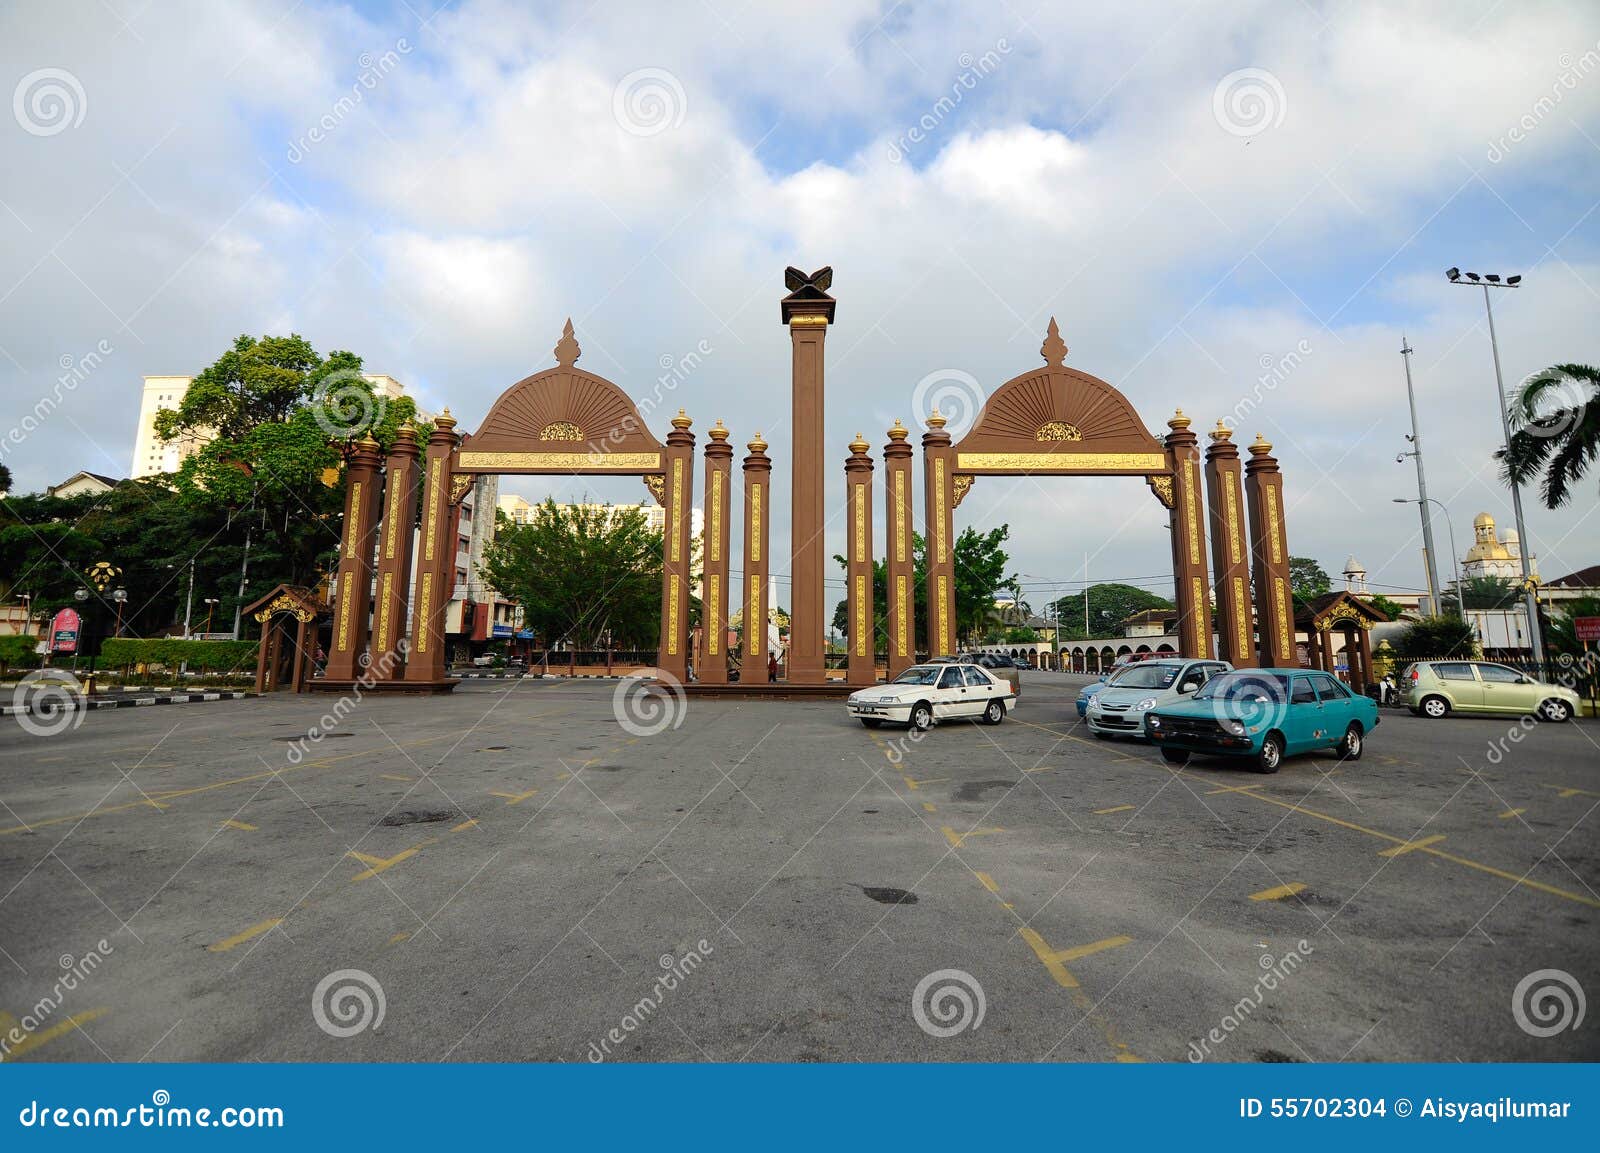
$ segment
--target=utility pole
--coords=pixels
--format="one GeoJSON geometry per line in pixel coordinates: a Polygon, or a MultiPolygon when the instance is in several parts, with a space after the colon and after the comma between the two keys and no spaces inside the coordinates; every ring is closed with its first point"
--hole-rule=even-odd
{"type": "Polygon", "coordinates": [[[1431,512],[1427,493],[1420,435],[1411,369],[1410,357],[1413,351],[1403,334],[1401,354],[1404,363],[1412,433],[1410,438],[1412,447],[1408,455],[1415,459],[1419,499],[1418,504],[1424,543],[1426,580],[1433,613],[1440,614],[1442,606],[1431,521],[1431,512]]]}
{"type": "Polygon", "coordinates": [[[195,559],[192,558],[189,567],[189,577],[183,629],[183,637],[188,640],[191,636],[191,619],[195,574],[195,559]]]}
{"type": "Polygon", "coordinates": [[[232,632],[232,640],[240,640],[242,606],[247,584],[248,561],[251,541],[251,533],[253,525],[247,522],[243,551],[240,580],[232,632]]]}

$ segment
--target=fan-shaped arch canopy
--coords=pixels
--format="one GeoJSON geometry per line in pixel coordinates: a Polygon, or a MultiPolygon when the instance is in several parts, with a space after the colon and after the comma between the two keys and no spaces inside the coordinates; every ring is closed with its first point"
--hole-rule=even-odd
{"type": "Polygon", "coordinates": [[[615,383],[575,368],[575,363],[581,353],[569,318],[555,350],[557,366],[532,375],[510,386],[497,400],[476,432],[464,440],[453,464],[453,472],[529,474],[552,473],[652,474],[663,471],[663,445],[651,434],[633,401],[615,383]]]}

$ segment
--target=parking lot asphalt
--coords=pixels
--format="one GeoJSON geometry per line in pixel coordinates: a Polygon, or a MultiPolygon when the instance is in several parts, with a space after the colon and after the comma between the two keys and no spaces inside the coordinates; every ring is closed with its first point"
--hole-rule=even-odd
{"type": "Polygon", "coordinates": [[[1518,728],[1514,719],[1426,720],[1388,710],[1360,762],[1294,757],[1273,777],[1204,757],[1175,772],[1143,744],[1090,739],[1071,704],[1081,677],[1036,673],[1004,725],[942,724],[921,738],[850,722],[840,702],[639,701],[632,682],[470,682],[443,699],[366,698],[308,741],[333,698],[283,695],[183,709],[108,709],[46,737],[6,720],[0,739],[0,1029],[9,1060],[417,1061],[768,1060],[1055,1061],[1539,1060],[1600,1058],[1600,1031],[1590,1026],[1538,1036],[1550,980],[1600,991],[1600,742],[1595,721],[1518,728]]]}

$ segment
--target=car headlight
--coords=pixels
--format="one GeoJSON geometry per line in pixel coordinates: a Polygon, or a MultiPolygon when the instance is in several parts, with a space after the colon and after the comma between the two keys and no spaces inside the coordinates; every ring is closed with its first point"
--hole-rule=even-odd
{"type": "Polygon", "coordinates": [[[1229,720],[1225,722],[1225,726],[1230,733],[1237,736],[1242,736],[1246,734],[1246,727],[1243,722],[1236,720],[1229,720]]]}
{"type": "Polygon", "coordinates": [[[884,704],[897,704],[898,698],[894,696],[882,696],[877,699],[877,703],[884,704]]]}
{"type": "Polygon", "coordinates": [[[1140,711],[1144,711],[1154,707],[1156,703],[1156,698],[1152,697],[1147,697],[1139,701],[1135,704],[1134,708],[1140,711]]]}

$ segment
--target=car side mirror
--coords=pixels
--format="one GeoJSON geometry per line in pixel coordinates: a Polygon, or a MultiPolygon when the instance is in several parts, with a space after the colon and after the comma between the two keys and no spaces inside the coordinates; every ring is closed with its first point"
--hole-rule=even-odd
{"type": "Polygon", "coordinates": [[[1180,694],[1189,694],[1197,691],[1199,686],[1194,681],[1185,681],[1180,685],[1178,690],[1180,694]]]}

